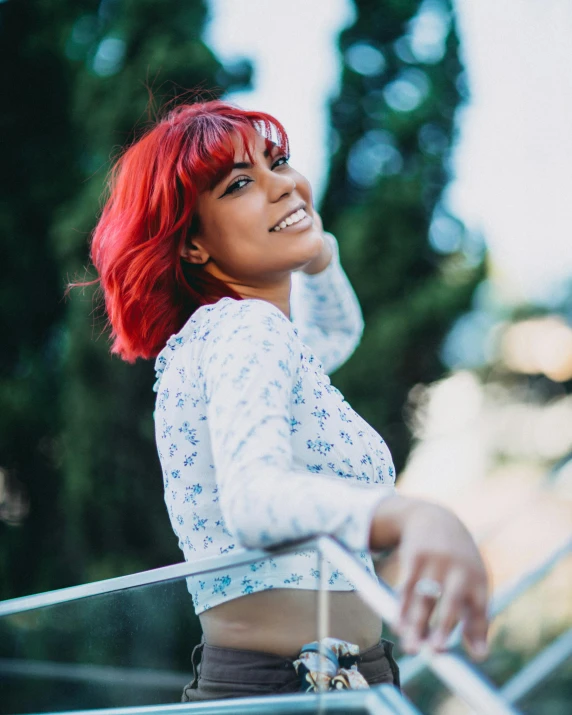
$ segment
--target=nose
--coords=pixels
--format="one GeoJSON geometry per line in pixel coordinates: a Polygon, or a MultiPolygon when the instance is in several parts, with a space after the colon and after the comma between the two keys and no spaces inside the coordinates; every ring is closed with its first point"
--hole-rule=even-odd
{"type": "Polygon", "coordinates": [[[290,194],[295,190],[297,185],[295,179],[290,172],[288,173],[280,173],[272,170],[269,179],[269,190],[270,196],[273,201],[278,201],[282,196],[290,194]]]}

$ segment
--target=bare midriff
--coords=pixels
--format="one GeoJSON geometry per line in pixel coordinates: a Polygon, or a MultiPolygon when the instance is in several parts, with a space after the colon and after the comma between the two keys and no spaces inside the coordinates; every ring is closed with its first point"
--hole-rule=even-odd
{"type": "MultiPolygon", "coordinates": [[[[236,598],[205,611],[199,615],[206,643],[210,645],[229,648],[261,651],[288,657],[297,656],[302,645],[318,638],[317,628],[318,618],[318,591],[295,589],[271,589],[236,598]]],[[[378,643],[382,632],[382,621],[362,600],[356,591],[328,591],[329,611],[329,636],[355,643],[363,650],[378,643]]]]}

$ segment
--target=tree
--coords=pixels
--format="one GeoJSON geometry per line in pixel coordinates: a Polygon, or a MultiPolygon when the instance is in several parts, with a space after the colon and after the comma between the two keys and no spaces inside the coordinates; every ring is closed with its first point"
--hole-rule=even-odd
{"type": "Polygon", "coordinates": [[[472,243],[460,222],[448,213],[441,199],[450,175],[448,160],[453,142],[455,110],[464,91],[462,70],[458,56],[458,41],[449,0],[414,0],[375,2],[356,0],[356,22],[341,34],[339,44],[345,60],[340,94],[331,101],[332,134],[330,139],[333,154],[328,183],[321,209],[325,225],[339,237],[342,260],[362,305],[366,322],[365,336],[353,359],[336,374],[335,381],[355,409],[380,431],[389,444],[399,472],[409,452],[410,436],[404,412],[408,392],[414,384],[434,381],[445,371],[439,353],[442,340],[455,318],[467,308],[483,266],[467,255],[472,243]]]}
{"type": "Polygon", "coordinates": [[[76,165],[75,143],[69,106],[73,92],[73,73],[63,53],[53,51],[70,21],[69,7],[61,2],[49,8],[43,3],[4,3],[0,8],[0,49],[3,73],[3,109],[1,116],[3,163],[0,197],[0,264],[2,268],[0,315],[3,348],[0,357],[0,462],[5,478],[0,477],[5,520],[0,522],[0,599],[54,583],[62,576],[51,555],[59,552],[64,538],[62,523],[54,514],[61,478],[58,450],[59,422],[59,390],[61,383],[60,347],[65,308],[62,298],[62,278],[49,234],[57,207],[73,196],[81,176],[76,165]],[[10,502],[19,498],[19,491],[24,502],[29,501],[29,516],[22,524],[23,513],[7,516],[13,511],[10,502]]]}
{"type": "Polygon", "coordinates": [[[2,264],[7,273],[0,316],[5,342],[1,360],[0,407],[2,426],[0,466],[30,494],[30,516],[19,527],[0,526],[6,537],[0,550],[3,597],[116,575],[181,560],[163,503],[161,476],[153,440],[153,366],[148,362],[129,367],[109,354],[104,321],[92,291],[75,292],[67,303],[63,299],[66,280],[84,275],[90,234],[97,217],[108,168],[116,152],[143,129],[157,106],[188,89],[213,89],[209,97],[249,84],[251,69],[246,61],[224,68],[200,38],[208,15],[205,3],[100,0],[56,0],[50,3],[6,3],[1,6],[3,68],[10,67],[2,119],[7,157],[0,211],[2,264]]]}

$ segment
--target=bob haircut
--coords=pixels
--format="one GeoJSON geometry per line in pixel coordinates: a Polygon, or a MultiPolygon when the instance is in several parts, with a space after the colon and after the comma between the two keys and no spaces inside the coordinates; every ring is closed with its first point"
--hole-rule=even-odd
{"type": "Polygon", "coordinates": [[[282,125],[272,116],[262,112],[249,111],[219,100],[179,105],[170,111],[127,148],[111,168],[108,180],[108,196],[92,236],[91,259],[98,272],[108,320],[111,330],[112,352],[129,362],[156,357],[171,335],[180,329],[198,307],[215,302],[223,297],[242,298],[230,286],[180,257],[181,248],[199,227],[198,216],[195,211],[197,195],[212,188],[232,170],[234,154],[231,138],[238,134],[250,159],[253,164],[252,129],[266,138],[267,149],[274,143],[289,156],[288,137],[282,125]],[[273,128],[278,140],[271,138],[273,128]]]}

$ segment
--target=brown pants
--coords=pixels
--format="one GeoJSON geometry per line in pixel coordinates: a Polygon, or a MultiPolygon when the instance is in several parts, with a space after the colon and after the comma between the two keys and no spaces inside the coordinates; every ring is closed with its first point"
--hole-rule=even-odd
{"type": "MultiPolygon", "coordinates": [[[[300,682],[293,665],[295,658],[286,658],[273,654],[263,652],[225,648],[210,646],[203,641],[194,648],[191,658],[193,669],[193,681],[184,688],[182,702],[191,702],[207,700],[300,692],[300,682]],[[202,657],[197,667],[198,655],[202,650],[202,657]]],[[[394,643],[382,638],[378,644],[362,652],[358,669],[370,685],[389,683],[400,689],[398,666],[392,654],[394,643]]]]}

